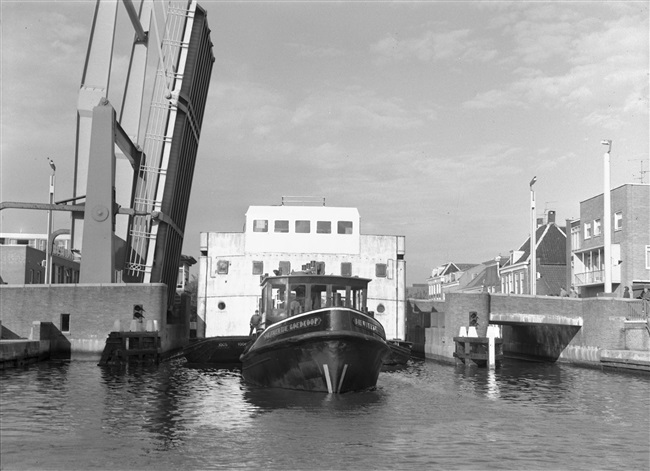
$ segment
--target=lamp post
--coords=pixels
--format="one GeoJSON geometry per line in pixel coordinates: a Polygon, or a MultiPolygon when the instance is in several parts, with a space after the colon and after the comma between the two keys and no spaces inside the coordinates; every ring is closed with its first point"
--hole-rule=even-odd
{"type": "Polygon", "coordinates": [[[603,158],[604,190],[603,197],[604,201],[603,212],[603,242],[604,246],[603,250],[604,278],[604,293],[612,293],[612,283],[611,242],[611,203],[610,180],[610,156],[612,140],[604,140],[600,143],[607,146],[607,150],[604,154],[603,158]]]}
{"type": "Polygon", "coordinates": [[[530,190],[530,204],[531,208],[530,223],[530,229],[531,233],[530,238],[530,270],[529,274],[530,292],[531,295],[536,295],[536,281],[537,277],[536,264],[536,221],[535,198],[535,194],[533,187],[537,180],[535,175],[529,184],[530,190]]]}
{"type": "MultiPolygon", "coordinates": [[[[48,210],[47,227],[46,258],[46,272],[47,284],[50,285],[52,281],[52,249],[53,241],[51,240],[52,234],[52,209],[48,210]]],[[[56,167],[53,161],[48,157],[49,164],[52,170],[49,181],[49,204],[52,205],[54,200],[55,177],[56,167]]]]}

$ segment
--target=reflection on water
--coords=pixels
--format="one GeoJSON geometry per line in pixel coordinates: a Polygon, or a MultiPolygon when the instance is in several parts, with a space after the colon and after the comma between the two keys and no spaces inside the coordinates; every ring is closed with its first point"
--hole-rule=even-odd
{"type": "Polygon", "coordinates": [[[648,469],[650,464],[648,438],[650,423],[650,377],[570,367],[565,365],[506,362],[496,371],[413,360],[407,366],[382,372],[375,390],[337,395],[250,387],[242,381],[239,369],[192,365],[178,361],[157,366],[133,368],[100,367],[88,362],[51,362],[0,372],[2,469],[349,469],[478,469],[560,469],[648,469]]]}

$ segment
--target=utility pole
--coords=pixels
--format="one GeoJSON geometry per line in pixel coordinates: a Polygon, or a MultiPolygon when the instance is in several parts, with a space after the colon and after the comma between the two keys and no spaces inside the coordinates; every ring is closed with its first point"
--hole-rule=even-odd
{"type": "MultiPolygon", "coordinates": [[[[48,287],[52,281],[52,250],[53,240],[51,240],[52,236],[52,220],[53,214],[51,209],[48,211],[47,226],[46,255],[46,277],[48,287]]],[[[55,177],[56,167],[53,161],[48,157],[49,164],[52,170],[49,181],[49,204],[52,205],[54,201],[55,181],[55,177]]]]}
{"type": "Polygon", "coordinates": [[[530,294],[534,296],[536,295],[536,282],[537,278],[536,259],[536,218],[535,197],[535,193],[532,186],[536,183],[536,176],[529,182],[530,192],[530,205],[531,209],[530,222],[530,228],[531,232],[530,239],[530,271],[529,275],[530,287],[530,294]]]}
{"type": "Polygon", "coordinates": [[[611,201],[610,178],[610,157],[612,142],[611,140],[603,140],[600,144],[608,146],[607,150],[604,154],[603,159],[603,174],[604,178],[603,183],[604,190],[603,197],[604,201],[603,212],[603,219],[604,263],[604,293],[612,293],[612,271],[611,248],[611,201]]]}

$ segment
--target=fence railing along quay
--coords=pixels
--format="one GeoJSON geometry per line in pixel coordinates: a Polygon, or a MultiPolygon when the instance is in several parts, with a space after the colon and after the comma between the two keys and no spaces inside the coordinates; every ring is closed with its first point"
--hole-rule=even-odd
{"type": "Polygon", "coordinates": [[[632,320],[647,320],[650,316],[649,317],[650,309],[650,301],[646,300],[633,300],[626,303],[628,311],[625,319],[632,320]]]}

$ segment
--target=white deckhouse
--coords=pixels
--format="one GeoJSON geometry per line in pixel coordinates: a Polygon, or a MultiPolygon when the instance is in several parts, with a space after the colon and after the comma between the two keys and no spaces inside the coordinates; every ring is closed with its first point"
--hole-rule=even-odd
{"type": "Polygon", "coordinates": [[[249,319],[258,307],[261,293],[260,282],[264,275],[287,274],[312,268],[323,274],[348,275],[371,279],[368,290],[368,308],[384,326],[387,338],[405,338],[405,236],[361,235],[360,230],[360,217],[357,208],[327,207],[322,200],[320,206],[287,204],[283,201],[281,206],[249,206],[243,233],[205,232],[200,234],[200,245],[197,337],[248,335],[249,319]]]}

